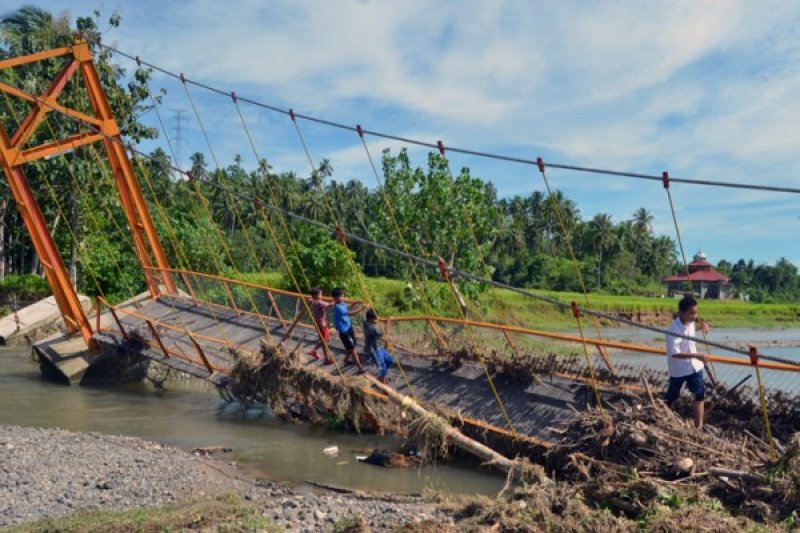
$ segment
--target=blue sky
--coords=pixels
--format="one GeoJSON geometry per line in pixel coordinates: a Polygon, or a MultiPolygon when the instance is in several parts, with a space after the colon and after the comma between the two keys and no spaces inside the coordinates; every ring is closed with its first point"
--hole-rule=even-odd
{"type": "MultiPolygon", "coordinates": [[[[771,1],[605,2],[394,1],[344,0],[335,2],[236,0],[136,1],[49,0],[36,4],[53,12],[122,14],[122,25],[105,33],[105,41],[155,64],[213,86],[277,106],[342,123],[448,145],[548,161],[655,174],[665,170],[678,177],[800,187],[800,3],[771,1]]],[[[800,196],[674,184],[672,191],[688,255],[702,247],[711,260],[749,258],[769,264],[783,256],[800,266],[800,196]]],[[[585,219],[604,211],[620,222],[642,206],[653,211],[656,231],[675,237],[667,199],[660,183],[551,170],[551,184],[576,201],[585,219]]],[[[244,106],[260,152],[277,169],[308,175],[309,166],[288,117],[244,106]]],[[[314,161],[329,157],[338,180],[360,179],[372,188],[376,183],[357,135],[302,122],[314,161]]],[[[240,153],[249,168],[255,160],[229,99],[192,89],[221,165],[240,153]]],[[[473,174],[494,182],[501,196],[526,195],[544,186],[535,168],[451,154],[452,167],[470,166],[473,174]]],[[[186,110],[184,155],[207,149],[181,87],[156,73],[152,87],[167,89],[163,112],[168,118],[177,108],[186,110]]],[[[372,138],[369,143],[374,155],[402,144],[372,138]]],[[[413,149],[414,163],[425,164],[425,151],[413,149]]],[[[3,12],[18,6],[6,1],[3,12]]]]}

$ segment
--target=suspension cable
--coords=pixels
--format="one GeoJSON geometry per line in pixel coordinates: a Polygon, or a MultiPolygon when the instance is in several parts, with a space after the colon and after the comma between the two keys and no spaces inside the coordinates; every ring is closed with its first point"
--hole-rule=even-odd
{"type": "MultiPolygon", "coordinates": [[[[256,198],[255,204],[270,234],[287,271],[293,282],[298,293],[302,291],[272,224],[261,206],[260,200],[256,198]]],[[[326,359],[332,361],[341,377],[344,377],[344,373],[331,351],[327,341],[320,326],[314,318],[308,301],[301,297],[305,310],[312,322],[322,344],[326,359]]],[[[231,94],[232,99],[257,162],[261,161],[257,148],[237,101],[235,94],[231,94]]],[[[278,217],[282,224],[288,240],[296,255],[298,264],[306,284],[309,285],[309,281],[293,239],[283,217],[279,215],[278,217]]],[[[263,179],[274,202],[275,196],[265,167],[263,179]]]]}
{"type": "MultiPolygon", "coordinates": [[[[587,306],[591,307],[591,303],[588,291],[581,272],[580,265],[574,252],[571,241],[571,236],[564,219],[564,214],[554,195],[550,185],[542,158],[537,158],[538,167],[547,190],[552,208],[556,215],[569,253],[576,271],[577,277],[586,302],[587,306]]],[[[614,368],[609,357],[605,350],[598,345],[595,347],[613,376],[615,373],[614,368]]],[[[596,316],[591,316],[599,339],[603,338],[599,321],[596,316]]]]}
{"type": "Polygon", "coordinates": [[[581,339],[585,360],[590,377],[592,387],[598,407],[606,423],[609,423],[600,395],[598,385],[596,380],[593,366],[591,362],[585,337],[581,317],[581,313],[576,302],[572,302],[571,306],[573,314],[577,324],[581,339]]]}
{"type": "MultiPolygon", "coordinates": [[[[404,252],[409,253],[409,248],[398,223],[394,208],[389,200],[388,193],[380,177],[371,153],[365,139],[362,128],[359,124],[356,128],[358,133],[378,186],[377,190],[381,197],[390,219],[396,235],[404,252]]],[[[430,316],[435,314],[426,291],[424,284],[416,268],[416,263],[409,258],[407,258],[408,263],[413,277],[419,286],[423,304],[430,316]]],[[[438,332],[436,324],[431,320],[430,326],[433,331],[436,338],[440,339],[442,335],[438,332]]]]}
{"type": "MultiPolygon", "coordinates": [[[[186,77],[118,49],[95,40],[95,44],[109,51],[148,67],[165,75],[218,94],[226,96],[230,95],[231,91],[220,89],[186,77]]],[[[676,183],[741,189],[800,194],[800,188],[707,180],[700,179],[674,178],[670,179],[676,183]]],[[[614,170],[560,163],[548,163],[548,167],[584,173],[657,181],[661,181],[661,176],[649,174],[614,170]]],[[[537,166],[536,160],[484,151],[448,146],[448,151],[461,154],[508,162],[537,166]]],[[[438,149],[438,144],[377,131],[363,129],[365,134],[385,139],[398,141],[425,148],[438,149]]],[[[294,112],[296,118],[354,132],[355,128],[349,125],[294,112]]],[[[240,96],[240,100],[267,110],[289,116],[291,111],[249,98],[240,96]]]]}
{"type": "MultiPolygon", "coordinates": [[[[694,297],[695,293],[688,262],[681,236],[679,224],[677,218],[676,211],[670,189],[670,178],[668,172],[664,171],[662,175],[663,188],[665,189],[668,200],[673,221],[676,233],[677,240],[686,274],[688,287],[694,297]]],[[[711,361],[708,361],[709,378],[714,385],[718,385],[714,369],[711,361]]],[[[700,327],[704,342],[707,341],[705,327],[700,327]]],[[[698,293],[701,298],[703,296],[698,293]]]]}
{"type": "MultiPolygon", "coordinates": [[[[183,85],[187,98],[190,103],[199,127],[205,140],[210,153],[212,156],[216,169],[216,173],[223,184],[226,184],[225,175],[225,171],[221,167],[214,151],[198,109],[187,84],[184,81],[183,85]]],[[[235,201],[231,201],[231,206],[235,217],[241,228],[250,252],[255,262],[254,264],[259,271],[263,269],[263,264],[260,259],[250,235],[249,231],[244,223],[239,209],[235,201]]],[[[232,268],[238,271],[231,257],[232,268]]],[[[227,194],[228,198],[234,200],[231,195],[227,194]]]]}
{"type": "MultiPolygon", "coordinates": [[[[448,284],[458,312],[465,322],[464,330],[467,334],[471,346],[480,363],[490,389],[512,433],[517,437],[517,432],[505,406],[498,392],[484,359],[482,350],[479,346],[470,326],[466,324],[467,317],[466,309],[458,295],[456,287],[451,277],[447,273],[446,263],[440,257],[439,265],[444,281],[448,284]]],[[[488,279],[492,279],[484,260],[470,216],[464,212],[463,203],[457,198],[453,198],[461,208],[462,217],[466,222],[475,250],[478,255],[479,263],[484,269],[484,276],[488,279]]],[[[444,162],[451,194],[455,197],[458,192],[449,162],[446,156],[444,144],[439,140],[438,147],[441,158],[444,162]]]]}
{"type": "MultiPolygon", "coordinates": [[[[366,299],[369,306],[375,311],[374,300],[362,277],[361,273],[348,246],[344,231],[338,220],[336,214],[326,196],[323,182],[324,176],[315,170],[315,166],[307,144],[298,123],[294,120],[293,114],[289,114],[309,163],[312,175],[312,179],[317,186],[321,195],[324,204],[327,208],[332,220],[336,226],[336,232],[340,243],[344,248],[346,256],[355,276],[363,295],[366,299]],[[314,180],[315,174],[319,179],[314,180]]],[[[397,365],[403,379],[413,399],[419,404],[419,400],[411,383],[398,356],[396,359],[397,365]]],[[[386,339],[389,342],[388,336],[386,339]]]]}

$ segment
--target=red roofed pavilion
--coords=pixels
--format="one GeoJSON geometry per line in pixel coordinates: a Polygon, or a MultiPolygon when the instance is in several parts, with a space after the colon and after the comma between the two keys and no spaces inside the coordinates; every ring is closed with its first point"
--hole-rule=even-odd
{"type": "Polygon", "coordinates": [[[701,250],[694,257],[694,261],[688,265],[689,276],[685,273],[670,276],[665,280],[668,285],[667,291],[669,296],[680,296],[691,291],[686,280],[690,279],[692,283],[692,289],[695,295],[705,299],[727,299],[731,297],[732,289],[730,278],[715,270],[701,250]]]}

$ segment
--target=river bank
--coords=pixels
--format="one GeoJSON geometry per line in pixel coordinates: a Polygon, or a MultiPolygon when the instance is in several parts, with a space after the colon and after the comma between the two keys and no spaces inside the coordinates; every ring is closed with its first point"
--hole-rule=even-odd
{"type": "Polygon", "coordinates": [[[437,510],[438,499],[428,496],[344,490],[340,492],[307,485],[259,479],[228,461],[182,450],[139,438],[16,426],[0,426],[0,528],[47,519],[56,519],[55,525],[72,513],[93,510],[117,510],[146,507],[159,507],[194,501],[248,501],[247,507],[258,511],[250,520],[264,528],[273,527],[290,531],[333,531],[337,525],[362,523],[373,531],[385,531],[431,519],[448,522],[443,512],[437,510]]]}

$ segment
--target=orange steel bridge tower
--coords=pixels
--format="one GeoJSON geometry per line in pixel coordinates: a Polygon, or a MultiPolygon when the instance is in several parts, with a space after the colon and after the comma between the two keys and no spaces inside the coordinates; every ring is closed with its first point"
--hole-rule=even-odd
{"type": "Polygon", "coordinates": [[[125,148],[119,129],[102,86],[87,41],[75,40],[74,45],[0,61],[0,70],[61,57],[66,57],[66,63],[45,92],[35,96],[0,80],[0,93],[29,102],[32,108],[15,132],[8,132],[0,123],[0,163],[68,329],[73,334],[80,333],[89,347],[93,346],[91,325],[79,301],[57,248],[23,170],[26,163],[61,154],[90,143],[101,142],[109,159],[128,224],[131,229],[136,252],[146,277],[147,286],[152,297],[157,298],[163,289],[167,293],[175,293],[176,288],[169,272],[169,265],[125,148]],[[76,134],[35,146],[26,146],[48,113],[56,111],[83,123],[90,131],[76,134]],[[69,81],[80,72],[92,106],[93,116],[59,104],[57,99],[69,81]]]}

